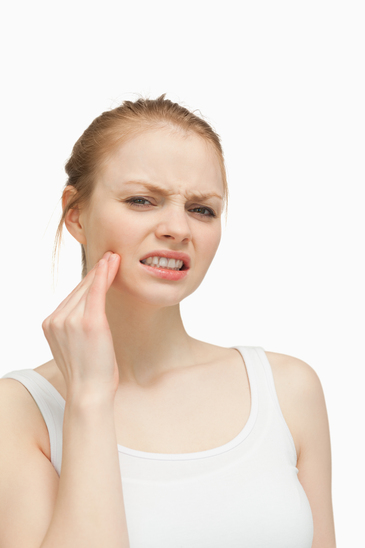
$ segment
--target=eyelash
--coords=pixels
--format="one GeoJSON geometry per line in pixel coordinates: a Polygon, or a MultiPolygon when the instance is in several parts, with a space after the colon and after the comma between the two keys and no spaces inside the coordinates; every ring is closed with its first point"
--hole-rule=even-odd
{"type": "MultiPolygon", "coordinates": [[[[149,200],[146,199],[142,197],[134,197],[126,200],[125,201],[126,203],[130,203],[137,206],[138,207],[142,207],[146,204],[139,204],[135,203],[135,200],[142,200],[146,201],[150,203],[149,200]]],[[[205,210],[209,211],[209,215],[205,215],[200,213],[197,214],[203,217],[216,217],[216,215],[214,212],[214,211],[207,207],[202,207],[204,206],[197,208],[193,208],[196,209],[207,209],[205,210]]]]}

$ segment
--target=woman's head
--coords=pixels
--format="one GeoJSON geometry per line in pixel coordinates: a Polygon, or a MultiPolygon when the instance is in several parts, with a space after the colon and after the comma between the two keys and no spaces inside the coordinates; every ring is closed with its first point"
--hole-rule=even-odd
{"type": "Polygon", "coordinates": [[[220,218],[223,210],[227,205],[228,193],[224,161],[219,137],[206,122],[183,107],[166,99],[164,95],[155,100],[140,99],[135,102],[126,101],[119,107],[103,114],[95,119],[76,143],[66,166],[68,178],[63,195],[63,214],[58,228],[55,252],[61,236],[64,222],[69,230],[82,246],[83,277],[104,252],[109,249],[121,254],[128,248],[133,255],[159,249],[167,249],[189,253],[196,242],[202,258],[205,253],[206,260],[200,260],[200,283],[214,255],[220,241],[220,218]],[[168,194],[135,184],[142,181],[163,188],[168,194]],[[218,195],[208,199],[197,198],[204,193],[218,195]],[[132,196],[137,196],[137,200],[126,202],[132,196]]]}

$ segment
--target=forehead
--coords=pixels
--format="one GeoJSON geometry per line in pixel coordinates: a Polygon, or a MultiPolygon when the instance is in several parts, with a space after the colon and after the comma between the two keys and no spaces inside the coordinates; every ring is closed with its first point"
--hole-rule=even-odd
{"type": "Polygon", "coordinates": [[[201,137],[193,133],[187,134],[160,128],[159,130],[147,131],[123,143],[110,154],[102,170],[100,178],[100,186],[106,190],[113,192],[124,190],[132,191],[136,186],[133,182],[145,182],[165,189],[165,194],[183,193],[215,194],[223,197],[223,182],[221,168],[217,155],[212,145],[201,137]]]}

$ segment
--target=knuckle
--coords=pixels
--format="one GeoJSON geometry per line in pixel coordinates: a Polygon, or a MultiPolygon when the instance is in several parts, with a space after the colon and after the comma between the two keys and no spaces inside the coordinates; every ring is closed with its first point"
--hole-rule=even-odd
{"type": "Polygon", "coordinates": [[[49,325],[49,318],[47,317],[42,323],[42,328],[43,332],[44,332],[48,331],[49,325]]]}
{"type": "Polygon", "coordinates": [[[87,334],[94,334],[97,330],[97,326],[94,318],[86,317],[82,319],[82,327],[83,331],[87,334]]]}
{"type": "Polygon", "coordinates": [[[71,330],[74,330],[79,326],[80,322],[80,321],[77,315],[75,314],[69,314],[64,321],[65,330],[66,329],[71,330]]]}
{"type": "Polygon", "coordinates": [[[49,317],[49,323],[48,325],[49,329],[55,331],[61,329],[62,327],[63,322],[61,317],[56,315],[49,317]]]}

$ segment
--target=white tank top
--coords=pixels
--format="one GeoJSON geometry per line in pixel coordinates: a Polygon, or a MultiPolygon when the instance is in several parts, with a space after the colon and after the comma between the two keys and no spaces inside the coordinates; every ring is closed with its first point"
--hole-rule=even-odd
{"type": "MultiPolygon", "coordinates": [[[[303,488],[298,479],[297,458],[294,442],[279,405],[270,364],[262,347],[234,346],[241,353],[246,366],[251,391],[251,409],[248,421],[242,430],[234,439],[219,447],[199,452],[179,454],[163,454],[143,452],[118,445],[126,517],[131,548],[311,548],[313,539],[313,523],[310,505],[303,488]]],[[[50,437],[51,461],[57,473],[61,473],[62,449],[62,430],[65,401],[49,381],[31,368],[8,373],[2,378],[12,378],[21,382],[34,398],[46,423],[50,437]]]]}

